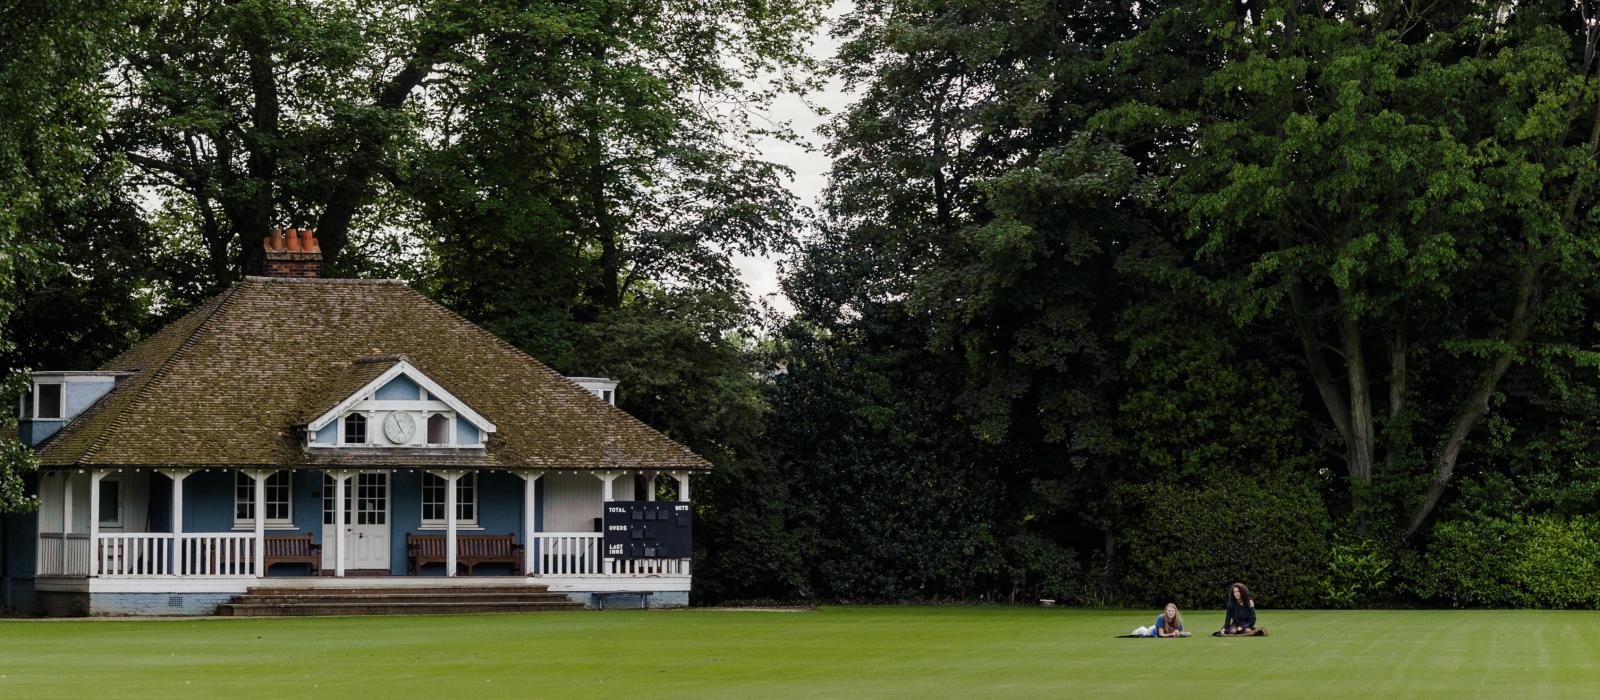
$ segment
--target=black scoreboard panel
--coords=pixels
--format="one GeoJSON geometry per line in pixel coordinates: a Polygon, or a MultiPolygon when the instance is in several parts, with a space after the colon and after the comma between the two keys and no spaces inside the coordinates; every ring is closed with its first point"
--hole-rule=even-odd
{"type": "Polygon", "coordinates": [[[692,557],[691,511],[689,502],[660,501],[611,501],[605,503],[604,524],[605,557],[617,559],[654,559],[659,558],[680,559],[692,557]]]}

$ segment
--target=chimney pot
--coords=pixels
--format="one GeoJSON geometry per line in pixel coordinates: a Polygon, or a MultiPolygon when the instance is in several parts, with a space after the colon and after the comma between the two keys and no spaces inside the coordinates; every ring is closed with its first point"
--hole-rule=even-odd
{"type": "Polygon", "coordinates": [[[262,240],[265,253],[261,273],[272,277],[319,278],[322,261],[319,244],[316,239],[314,229],[284,228],[275,228],[262,240]]]}

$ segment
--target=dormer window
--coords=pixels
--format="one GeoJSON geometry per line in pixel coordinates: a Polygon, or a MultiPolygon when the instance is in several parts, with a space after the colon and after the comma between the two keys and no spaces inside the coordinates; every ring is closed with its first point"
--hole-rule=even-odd
{"type": "Polygon", "coordinates": [[[367,442],[367,422],[365,416],[358,414],[352,414],[344,417],[344,428],[343,443],[348,444],[363,444],[367,442]]]}
{"type": "Polygon", "coordinates": [[[449,431],[450,419],[442,414],[432,414],[427,421],[427,443],[434,445],[448,444],[449,440],[449,431]]]}
{"type": "Polygon", "coordinates": [[[617,381],[613,379],[602,377],[568,377],[568,379],[593,395],[611,405],[615,405],[617,381]]]}
{"type": "Polygon", "coordinates": [[[59,383],[38,383],[34,392],[35,400],[35,410],[34,417],[45,420],[62,419],[65,414],[63,403],[63,385],[59,383]]]}
{"type": "Polygon", "coordinates": [[[347,383],[337,391],[347,397],[298,426],[305,431],[307,448],[353,448],[391,450],[422,448],[456,448],[483,449],[486,435],[496,432],[495,425],[421,372],[403,357],[383,356],[370,361],[357,360],[352,367],[353,376],[335,380],[347,383]],[[393,363],[374,377],[372,363],[393,363]]]}

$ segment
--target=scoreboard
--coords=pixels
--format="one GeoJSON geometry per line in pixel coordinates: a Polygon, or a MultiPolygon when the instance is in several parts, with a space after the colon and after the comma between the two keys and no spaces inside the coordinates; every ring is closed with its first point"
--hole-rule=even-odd
{"type": "Polygon", "coordinates": [[[683,559],[692,557],[691,512],[690,502],[658,501],[609,501],[604,504],[604,537],[605,557],[617,559],[683,559]]]}

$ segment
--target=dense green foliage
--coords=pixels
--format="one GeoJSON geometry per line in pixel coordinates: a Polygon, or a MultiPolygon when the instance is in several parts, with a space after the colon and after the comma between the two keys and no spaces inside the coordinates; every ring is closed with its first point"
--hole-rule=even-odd
{"type": "Polygon", "coordinates": [[[827,68],[854,96],[826,127],[830,183],[815,215],[786,189],[787,172],[760,153],[761,138],[788,135],[773,98],[817,84],[809,43],[822,0],[654,2],[195,0],[190,2],[20,3],[0,19],[9,49],[0,56],[0,371],[91,366],[255,267],[258,236],[274,223],[318,227],[332,274],[400,277],[564,372],[618,377],[621,406],[711,459],[717,468],[699,487],[697,595],[721,599],[1057,599],[1087,603],[1211,603],[1227,578],[1243,578],[1270,605],[1596,605],[1573,581],[1592,573],[1600,439],[1600,277],[1600,36],[1593,2],[1314,2],[859,0],[831,27],[841,47],[827,68]],[[796,313],[780,319],[754,308],[734,269],[735,254],[788,255],[784,285],[796,313]]]}
{"type": "Polygon", "coordinates": [[[1224,600],[1228,584],[1238,579],[1249,583],[1261,607],[1312,607],[1321,602],[1319,585],[1328,564],[1328,516],[1319,496],[1303,484],[1288,480],[1259,481],[1228,476],[1193,491],[1169,485],[1154,485],[1140,489],[1138,500],[1142,514],[1137,527],[1131,527],[1124,545],[1128,564],[1127,585],[1132,599],[1155,607],[1174,601],[1182,607],[1213,606],[1224,600]]]}
{"type": "Polygon", "coordinates": [[[1125,611],[1021,608],[1012,606],[902,606],[777,612],[749,610],[559,612],[516,615],[402,616],[302,619],[0,621],[0,653],[10,662],[0,677],[0,695],[29,698],[239,698],[458,695],[467,687],[474,698],[526,698],[531,687],[555,697],[580,699],[648,696],[668,699],[782,697],[870,698],[1025,697],[1267,696],[1304,698],[1492,696],[1526,698],[1589,697],[1600,665],[1599,613],[1591,611],[1262,611],[1260,619],[1272,635],[1263,641],[1204,637],[1223,617],[1215,610],[1185,609],[1186,627],[1201,636],[1179,640],[1112,639],[1154,619],[1157,609],[1125,611]],[[83,658],[92,658],[99,672],[84,672],[83,658]]]}
{"type": "Polygon", "coordinates": [[[1417,595],[1454,606],[1585,608],[1600,606],[1600,593],[1593,584],[1600,575],[1600,522],[1592,517],[1567,518],[1542,515],[1497,518],[1481,516],[1449,521],[1435,527],[1417,579],[1417,595]]]}
{"type": "MultiPolygon", "coordinates": [[[[860,97],[832,126],[833,175],[824,224],[801,252],[787,286],[800,311],[787,333],[793,363],[779,380],[775,416],[784,423],[816,424],[827,415],[882,419],[827,424],[828,444],[852,446],[792,459],[798,472],[860,471],[857,445],[917,446],[871,459],[870,469],[917,501],[930,454],[971,468],[938,476],[965,493],[964,475],[982,475],[985,491],[967,505],[996,504],[986,527],[918,519],[919,534],[885,526],[850,544],[862,550],[913,540],[958,543],[1040,536],[1076,553],[1083,565],[1080,596],[1137,602],[1206,600],[1230,576],[1253,582],[1261,599],[1296,605],[1442,600],[1415,578],[1432,529],[1479,512],[1589,514],[1599,507],[1588,458],[1595,421],[1595,327],[1600,80],[1591,4],[1529,3],[1493,8],[1471,3],[1074,3],[884,2],[863,2],[836,27],[845,44],[835,66],[860,97]]],[[[848,480],[819,482],[831,501],[862,502],[848,480]]],[[[1553,590],[1503,603],[1573,605],[1553,590]]],[[[896,582],[923,578],[924,557],[903,562],[896,582]]],[[[967,581],[950,581],[933,595],[968,595],[967,581]]]]}

